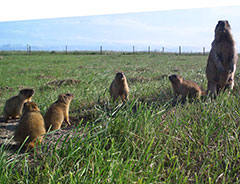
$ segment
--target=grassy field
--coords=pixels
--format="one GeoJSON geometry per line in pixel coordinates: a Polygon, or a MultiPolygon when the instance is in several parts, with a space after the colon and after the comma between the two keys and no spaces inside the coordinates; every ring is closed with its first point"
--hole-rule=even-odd
{"type": "MultiPolygon", "coordinates": [[[[8,143],[3,144],[0,148],[0,183],[172,183],[240,183],[240,150],[239,145],[240,118],[239,75],[237,69],[236,76],[235,89],[230,95],[226,93],[222,94],[215,100],[206,99],[172,107],[171,104],[173,95],[171,86],[167,76],[174,73],[181,74],[184,78],[193,80],[206,90],[207,83],[205,69],[207,56],[195,55],[165,55],[153,54],[123,55],[119,53],[115,53],[100,55],[71,55],[40,53],[35,53],[31,55],[2,53],[3,57],[0,61],[0,108],[2,112],[5,100],[18,93],[19,89],[26,87],[33,87],[36,93],[33,99],[40,107],[43,115],[47,109],[57,98],[58,94],[68,92],[73,93],[75,97],[70,106],[70,118],[73,125],[60,138],[52,136],[50,141],[54,144],[48,144],[47,136],[44,144],[32,152],[24,153],[8,148],[8,143]],[[123,105],[119,105],[120,101],[116,103],[111,103],[108,89],[117,71],[123,71],[127,77],[130,89],[129,101],[123,105]]],[[[68,128],[64,125],[63,129],[68,128]]]]}

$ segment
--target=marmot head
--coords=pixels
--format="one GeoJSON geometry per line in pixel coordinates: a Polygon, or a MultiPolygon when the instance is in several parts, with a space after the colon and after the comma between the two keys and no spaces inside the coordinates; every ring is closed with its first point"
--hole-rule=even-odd
{"type": "Polygon", "coordinates": [[[34,90],[30,88],[26,88],[26,89],[19,90],[21,91],[19,93],[27,98],[29,98],[33,96],[34,94],[34,90]]]}
{"type": "Polygon", "coordinates": [[[225,38],[229,38],[230,35],[231,37],[231,27],[228,21],[226,20],[220,20],[216,26],[215,31],[215,38],[218,42],[219,41],[225,38]]]}
{"type": "Polygon", "coordinates": [[[24,102],[23,113],[26,112],[40,112],[40,110],[35,102],[26,102],[25,104],[24,102]]]}
{"type": "Polygon", "coordinates": [[[123,72],[118,72],[115,77],[115,78],[117,81],[121,81],[125,80],[126,77],[125,76],[123,72]]]}
{"type": "Polygon", "coordinates": [[[172,75],[170,75],[169,78],[170,82],[174,84],[182,83],[183,82],[183,78],[181,76],[174,74],[172,75]]]}
{"type": "Polygon", "coordinates": [[[58,96],[58,100],[56,101],[61,102],[63,102],[67,104],[71,102],[71,101],[74,97],[74,95],[70,93],[64,93],[66,94],[61,94],[58,96]]]}

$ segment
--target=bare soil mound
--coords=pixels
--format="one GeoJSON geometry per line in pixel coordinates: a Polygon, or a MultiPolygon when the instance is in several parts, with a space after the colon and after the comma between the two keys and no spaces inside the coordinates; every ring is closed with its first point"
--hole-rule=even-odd
{"type": "Polygon", "coordinates": [[[80,83],[81,82],[80,80],[72,79],[66,79],[62,80],[57,80],[51,81],[47,83],[44,86],[40,87],[40,90],[52,89],[56,89],[58,87],[69,85],[76,85],[80,83]]]}

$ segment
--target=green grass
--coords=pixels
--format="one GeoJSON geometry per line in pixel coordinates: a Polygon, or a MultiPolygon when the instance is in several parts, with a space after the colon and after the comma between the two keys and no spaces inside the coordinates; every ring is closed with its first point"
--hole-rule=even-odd
{"type": "Polygon", "coordinates": [[[20,87],[33,87],[36,93],[33,99],[40,107],[42,114],[46,112],[47,108],[54,102],[60,93],[69,92],[73,93],[75,97],[70,107],[70,116],[75,128],[63,135],[61,140],[53,137],[52,144],[46,145],[29,153],[8,154],[8,149],[3,144],[0,149],[0,183],[171,183],[239,183],[240,178],[239,119],[240,109],[239,100],[239,80],[236,76],[236,86],[232,94],[223,93],[214,101],[207,99],[171,108],[172,90],[167,76],[174,73],[181,74],[184,78],[193,80],[206,89],[207,81],[205,75],[207,56],[193,55],[162,55],[154,54],[122,55],[118,53],[100,55],[78,54],[65,55],[59,54],[35,53],[31,55],[24,55],[20,53],[6,54],[0,62],[0,85],[1,89],[0,106],[2,110],[5,100],[18,93],[20,87]],[[110,102],[108,89],[117,71],[122,71],[126,74],[130,89],[130,100],[125,104],[120,106],[110,102]],[[49,81],[72,79],[81,81],[75,85],[45,86],[49,81]]]}

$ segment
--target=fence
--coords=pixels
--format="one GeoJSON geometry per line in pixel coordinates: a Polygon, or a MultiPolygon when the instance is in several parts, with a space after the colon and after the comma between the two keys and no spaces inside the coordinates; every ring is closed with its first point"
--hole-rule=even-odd
{"type": "MultiPolygon", "coordinates": [[[[71,50],[73,51],[68,50],[68,46],[66,44],[65,49],[65,50],[61,52],[62,51],[50,51],[50,53],[55,53],[59,52],[67,54],[65,55],[72,53],[80,53],[78,52],[86,53],[99,54],[103,54],[107,52],[114,52],[118,53],[122,52],[124,54],[130,54],[145,53],[149,54],[154,53],[165,54],[163,53],[171,54],[169,53],[181,55],[184,54],[198,54],[205,55],[207,54],[206,49],[205,47],[202,47],[202,51],[195,52],[189,51],[191,52],[187,51],[183,52],[183,50],[181,50],[185,47],[180,46],[178,47],[178,51],[172,52],[166,52],[166,51],[165,47],[160,48],[162,49],[156,50],[151,50],[151,48],[149,45],[145,51],[142,50],[138,51],[137,51],[135,46],[133,44],[132,49],[132,51],[116,51],[110,50],[112,51],[106,50],[104,51],[102,46],[99,47],[99,51],[95,50],[94,51],[86,50],[71,50]]],[[[27,54],[30,55],[32,54],[32,47],[29,45],[27,45],[27,54]]],[[[38,51],[40,51],[39,49],[38,51]]],[[[42,52],[44,52],[43,50],[42,52]]]]}

